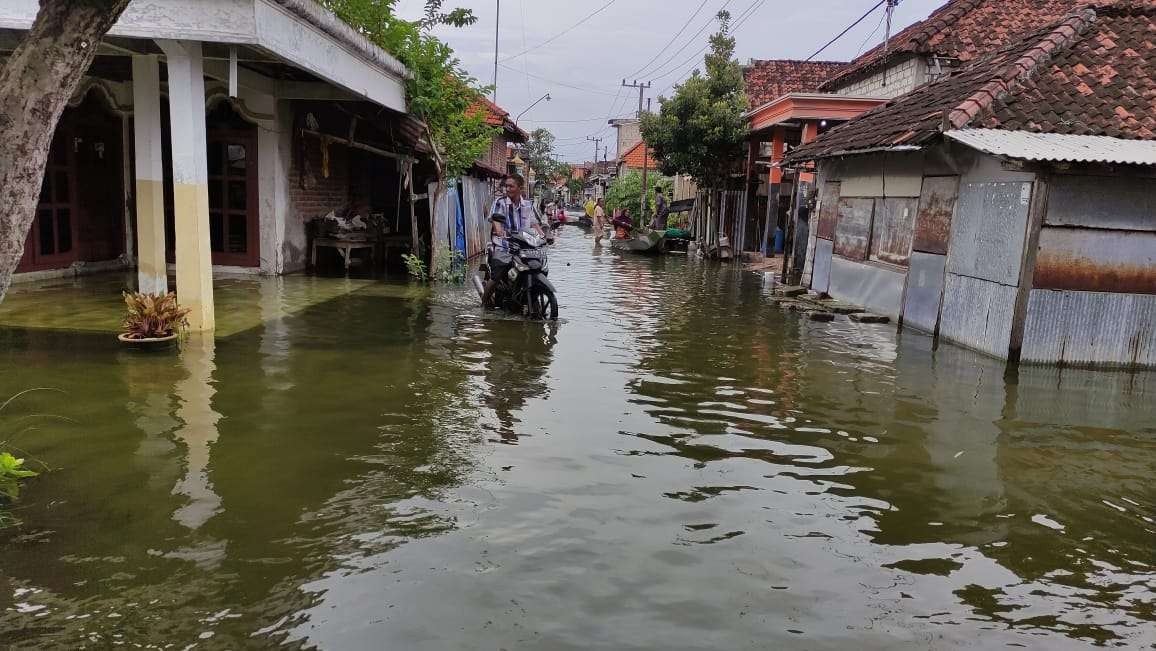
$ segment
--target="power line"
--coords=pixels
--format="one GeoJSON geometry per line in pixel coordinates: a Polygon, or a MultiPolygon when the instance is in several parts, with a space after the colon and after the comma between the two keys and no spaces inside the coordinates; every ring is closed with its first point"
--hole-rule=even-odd
{"type": "Polygon", "coordinates": [[[709,0],[703,0],[696,10],[687,20],[680,29],[652,58],[637,71],[625,75],[625,77],[637,77],[644,71],[665,52],[686,29],[702,10],[709,0]]]}
{"type": "Polygon", "coordinates": [[[807,58],[805,61],[810,61],[820,54],[859,24],[869,16],[876,10],[888,2],[888,0],[881,0],[862,16],[807,58]]]}
{"type": "Polygon", "coordinates": [[[588,93],[600,94],[608,96],[616,95],[607,91],[602,91],[591,88],[583,87],[552,79],[524,71],[505,64],[498,64],[503,68],[516,73],[522,74],[535,79],[553,84],[588,93]]]}
{"type": "Polygon", "coordinates": [[[854,58],[857,58],[862,52],[869,40],[874,37],[882,26],[887,17],[886,12],[881,18],[879,22],[872,32],[868,34],[859,47],[854,58]]]}
{"type": "MultiPolygon", "coordinates": [[[[697,39],[706,29],[712,25],[714,18],[712,17],[694,34],[686,39],[686,42],[668,58],[660,64],[654,67],[648,72],[640,74],[639,76],[652,76],[655,72],[664,68],[697,39]]],[[[722,11],[729,5],[732,0],[726,0],[719,8],[718,12],[722,11]]]]}
{"type": "Polygon", "coordinates": [[[577,123],[600,122],[601,118],[592,118],[588,119],[566,120],[539,120],[531,119],[527,121],[543,124],[572,124],[577,123]]]}
{"type": "Polygon", "coordinates": [[[609,0],[609,1],[574,24],[542,42],[534,46],[525,49],[518,53],[504,58],[502,61],[508,61],[515,58],[520,57],[532,51],[545,46],[564,35],[572,31],[603,11],[613,4],[617,0],[609,0]]]}
{"type": "MultiPolygon", "coordinates": [[[[693,63],[697,65],[698,57],[710,47],[709,42],[689,58],[685,60],[680,64],[669,69],[660,75],[652,77],[652,79],[662,79],[677,71],[682,70],[684,74],[689,71],[685,69],[687,65],[693,63]]],[[[735,21],[731,28],[731,34],[735,33],[767,0],[755,0],[748,7],[735,21]]],[[[662,90],[664,91],[672,85],[678,82],[673,82],[662,90]]]]}

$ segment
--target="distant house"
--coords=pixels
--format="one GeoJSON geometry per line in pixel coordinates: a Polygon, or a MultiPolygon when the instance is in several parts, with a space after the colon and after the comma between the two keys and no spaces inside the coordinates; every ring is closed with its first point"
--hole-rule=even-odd
{"type": "MultiPolygon", "coordinates": [[[[489,211],[497,193],[500,179],[511,171],[510,148],[528,141],[528,134],[511,120],[507,111],[483,97],[467,110],[471,115],[483,110],[486,124],[499,128],[492,138],[490,150],[476,161],[467,175],[457,179],[450,179],[445,189],[446,194],[438,198],[437,208],[431,227],[431,259],[451,251],[466,259],[480,255],[489,241],[490,229],[489,211]]],[[[436,195],[436,184],[429,184],[430,196],[436,195]]]]}
{"type": "Polygon", "coordinates": [[[847,63],[832,61],[752,60],[743,68],[745,89],[750,108],[745,116],[749,124],[746,194],[739,198],[746,210],[732,221],[723,220],[730,240],[739,250],[770,252],[776,229],[787,230],[789,208],[799,183],[814,181],[808,172],[784,171],[781,167],[782,158],[791,148],[814,139],[819,134],[880,104],[883,100],[818,94],[819,86],[845,67],[847,63]]]}
{"type": "Polygon", "coordinates": [[[631,149],[642,140],[641,129],[640,131],[641,121],[636,117],[629,118],[617,118],[609,120],[608,124],[616,129],[616,158],[621,159],[625,153],[631,149]]]}
{"type": "Polygon", "coordinates": [[[632,171],[641,172],[644,167],[654,174],[657,174],[655,161],[653,157],[653,151],[640,140],[632,147],[621,155],[617,161],[618,165],[617,174],[620,178],[632,171]]]}
{"type": "Polygon", "coordinates": [[[481,157],[474,166],[473,176],[486,179],[499,179],[508,173],[509,149],[510,144],[524,144],[529,138],[528,134],[514,123],[507,111],[485,98],[480,98],[469,111],[485,111],[485,122],[491,126],[499,127],[500,131],[493,137],[490,151],[481,157]]]}
{"type": "Polygon", "coordinates": [[[953,70],[948,77],[922,87],[825,134],[786,155],[786,165],[818,164],[818,217],[812,230],[804,277],[812,289],[898,319],[904,324],[994,356],[1024,362],[1156,367],[1156,81],[1152,78],[1156,3],[1122,2],[1094,9],[1085,8],[953,70]]]}
{"type": "Polygon", "coordinates": [[[908,27],[857,58],[818,86],[818,92],[864,97],[895,98],[947,75],[953,70],[1014,41],[1042,26],[1060,19],[1078,7],[1110,3],[1114,0],[950,0],[927,18],[908,27]]]}

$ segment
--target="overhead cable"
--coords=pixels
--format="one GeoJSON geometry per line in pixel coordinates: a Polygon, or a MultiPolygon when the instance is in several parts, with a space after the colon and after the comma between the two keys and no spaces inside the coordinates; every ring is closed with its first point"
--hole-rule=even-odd
{"type": "Polygon", "coordinates": [[[875,11],[887,3],[887,0],[881,0],[862,16],[824,45],[811,55],[804,61],[810,61],[820,54],[862,22],[875,11]]]}
{"type": "Polygon", "coordinates": [[[530,52],[545,46],[556,40],[562,36],[572,31],[606,9],[613,4],[617,0],[610,0],[603,5],[569,27],[538,44],[525,49],[513,55],[504,58],[500,61],[508,61],[522,56],[530,52]]]}

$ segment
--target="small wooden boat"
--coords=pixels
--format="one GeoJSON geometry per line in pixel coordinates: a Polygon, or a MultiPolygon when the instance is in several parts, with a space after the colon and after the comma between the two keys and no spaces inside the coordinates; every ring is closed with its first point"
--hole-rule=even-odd
{"type": "Polygon", "coordinates": [[[623,239],[612,239],[611,244],[633,252],[645,254],[653,254],[662,253],[664,249],[662,245],[665,238],[665,231],[650,231],[645,233],[639,232],[634,232],[631,237],[623,239]]]}

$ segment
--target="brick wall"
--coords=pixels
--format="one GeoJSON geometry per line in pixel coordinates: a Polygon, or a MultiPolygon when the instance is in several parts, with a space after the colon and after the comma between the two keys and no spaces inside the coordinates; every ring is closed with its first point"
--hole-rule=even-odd
{"type": "Polygon", "coordinates": [[[842,87],[835,89],[835,93],[843,96],[872,97],[890,99],[910,92],[927,81],[928,77],[927,61],[924,57],[913,55],[863,78],[858,79],[842,87]]]}
{"type": "Polygon", "coordinates": [[[487,166],[497,170],[505,171],[507,166],[507,139],[505,135],[497,135],[492,140],[490,153],[481,159],[487,166]]]}
{"type": "Polygon", "coordinates": [[[328,177],[324,175],[322,147],[320,139],[314,136],[304,136],[304,157],[294,151],[289,178],[289,188],[291,204],[291,215],[297,216],[301,223],[342,207],[349,201],[351,187],[350,170],[350,150],[342,144],[332,143],[328,145],[328,177]],[[301,158],[304,158],[304,170],[301,165],[301,158]]]}

